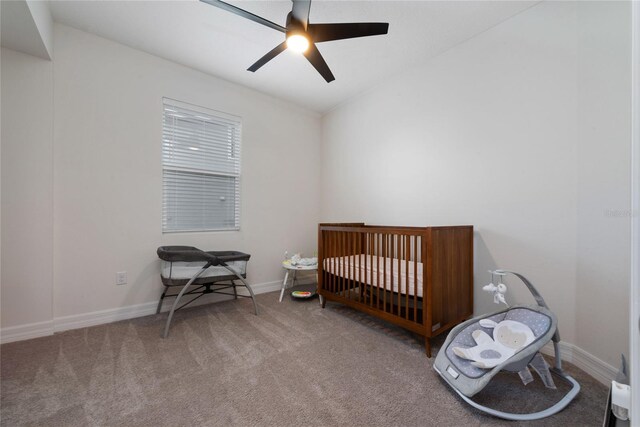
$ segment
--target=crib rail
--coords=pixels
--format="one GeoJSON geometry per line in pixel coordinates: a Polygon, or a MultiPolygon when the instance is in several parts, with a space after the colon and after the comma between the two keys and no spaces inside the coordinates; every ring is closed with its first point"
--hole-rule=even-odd
{"type": "MultiPolygon", "coordinates": [[[[318,287],[320,295],[326,299],[340,302],[381,318],[418,333],[428,338],[472,315],[472,227],[404,227],[372,226],[361,223],[320,224],[318,233],[318,287]],[[462,292],[462,299],[455,298],[462,292]]],[[[430,346],[427,339],[427,352],[430,346]]]]}

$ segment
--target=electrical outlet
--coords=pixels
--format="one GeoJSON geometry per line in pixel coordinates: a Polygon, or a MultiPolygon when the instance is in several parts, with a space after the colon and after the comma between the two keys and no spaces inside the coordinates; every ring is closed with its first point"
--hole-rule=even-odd
{"type": "Polygon", "coordinates": [[[123,272],[117,272],[116,275],[116,285],[125,285],[127,282],[127,272],[125,271],[121,271],[123,272]]]}

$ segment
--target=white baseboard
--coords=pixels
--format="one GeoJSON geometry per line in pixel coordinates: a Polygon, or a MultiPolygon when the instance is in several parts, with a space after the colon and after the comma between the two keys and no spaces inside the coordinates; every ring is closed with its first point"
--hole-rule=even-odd
{"type": "MultiPolygon", "coordinates": [[[[0,329],[0,344],[52,335],[53,333],[108,323],[155,314],[157,307],[157,302],[150,302],[125,307],[103,310],[69,316],[57,317],[50,321],[41,322],[4,328],[0,329]]],[[[281,286],[281,280],[251,285],[254,294],[260,294],[279,290],[281,286]]],[[[221,297],[220,295],[212,294],[201,299],[192,305],[195,306],[228,299],[233,297],[221,297]]],[[[238,293],[242,295],[250,295],[244,287],[238,287],[238,293]]],[[[163,305],[162,311],[167,311],[170,307],[170,302],[163,305]]]]}
{"type": "MultiPolygon", "coordinates": [[[[612,366],[573,344],[565,342],[560,342],[560,353],[563,361],[569,362],[584,371],[603,384],[609,386],[617,374],[618,370],[612,366]]],[[[543,347],[542,353],[554,356],[555,353],[551,342],[543,347]]]]}
{"type": "Polygon", "coordinates": [[[156,310],[157,303],[152,302],[128,306],[120,308],[103,310],[75,315],[58,317],[54,318],[54,332],[58,332],[109,323],[154,314],[156,310]]]}
{"type": "Polygon", "coordinates": [[[54,323],[51,319],[50,321],[45,321],[10,327],[0,329],[0,343],[6,343],[16,341],[27,340],[29,339],[52,335],[54,331],[54,323]]]}

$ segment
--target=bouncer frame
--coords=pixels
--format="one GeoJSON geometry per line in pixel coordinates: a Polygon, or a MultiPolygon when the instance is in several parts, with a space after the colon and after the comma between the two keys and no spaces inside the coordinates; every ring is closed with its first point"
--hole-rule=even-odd
{"type": "MultiPolygon", "coordinates": [[[[551,339],[554,348],[555,358],[554,366],[549,371],[572,386],[565,396],[553,405],[543,410],[533,413],[524,414],[504,412],[479,404],[460,391],[448,376],[444,374],[440,362],[441,358],[446,357],[445,352],[452,338],[469,325],[496,314],[492,313],[473,318],[457,326],[451,331],[441,349],[433,366],[434,370],[450,385],[463,400],[473,407],[481,411],[500,418],[517,421],[528,421],[541,419],[560,412],[576,397],[580,390],[580,385],[574,378],[564,372],[562,368],[561,352],[559,347],[560,337],[559,328],[557,327],[551,339]]],[[[539,306],[551,311],[541,295],[529,280],[521,274],[507,270],[496,270],[489,272],[493,275],[504,276],[510,274],[515,276],[523,282],[530,292],[539,306]]],[[[494,369],[489,375],[493,375],[502,370],[517,372],[527,366],[532,357],[527,356],[518,358],[518,353],[509,360],[494,369]]]]}

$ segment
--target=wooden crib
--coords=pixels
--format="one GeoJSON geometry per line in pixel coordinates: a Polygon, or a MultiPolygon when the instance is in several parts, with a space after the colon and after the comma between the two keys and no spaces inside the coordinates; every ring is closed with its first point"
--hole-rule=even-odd
{"type": "Polygon", "coordinates": [[[323,309],[327,300],[342,303],[410,330],[424,337],[427,356],[431,357],[431,338],[472,316],[473,310],[473,226],[415,227],[373,226],[362,223],[319,224],[318,239],[318,289],[323,301],[323,309]]]}

